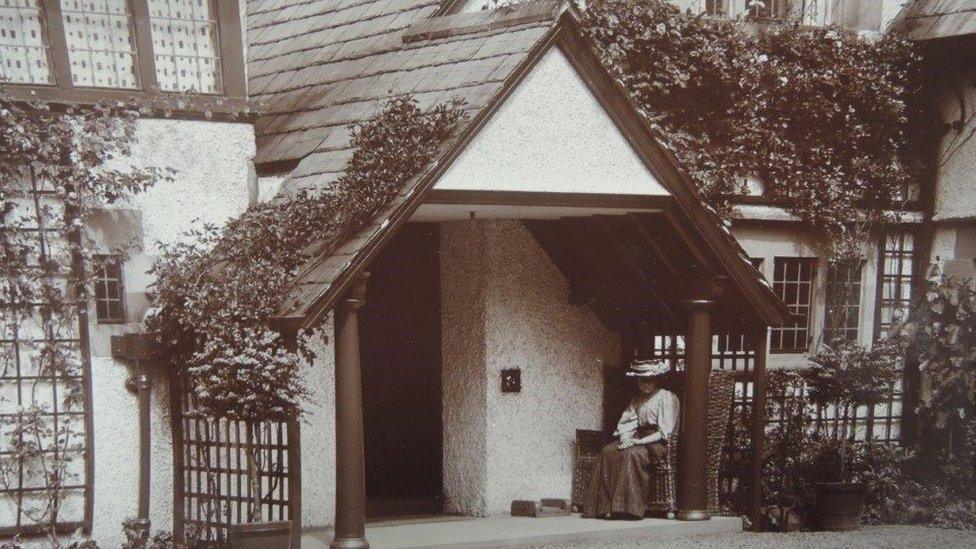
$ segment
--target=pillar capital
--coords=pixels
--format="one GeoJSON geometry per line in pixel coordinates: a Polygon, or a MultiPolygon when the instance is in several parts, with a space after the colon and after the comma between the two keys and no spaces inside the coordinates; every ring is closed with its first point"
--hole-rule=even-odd
{"type": "Polygon", "coordinates": [[[704,311],[709,311],[713,309],[717,303],[715,300],[707,299],[686,299],[682,301],[686,308],[691,312],[704,311]]]}
{"type": "Polygon", "coordinates": [[[356,310],[362,307],[366,302],[366,294],[370,273],[366,270],[357,275],[344,296],[341,301],[342,306],[356,310]]]}

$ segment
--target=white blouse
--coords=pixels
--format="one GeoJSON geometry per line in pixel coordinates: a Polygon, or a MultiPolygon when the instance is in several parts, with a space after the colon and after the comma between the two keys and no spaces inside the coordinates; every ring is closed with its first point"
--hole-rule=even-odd
{"type": "Polygon", "coordinates": [[[679,400],[673,393],[664,389],[660,389],[650,396],[641,394],[633,398],[622,414],[617,426],[617,431],[613,434],[618,435],[622,438],[637,438],[635,435],[639,428],[644,428],[655,424],[665,440],[675,431],[679,418],[679,400]]]}

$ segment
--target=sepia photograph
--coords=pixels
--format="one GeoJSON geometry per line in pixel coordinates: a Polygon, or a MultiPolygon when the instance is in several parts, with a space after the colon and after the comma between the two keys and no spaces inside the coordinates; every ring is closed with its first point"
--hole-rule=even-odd
{"type": "Polygon", "coordinates": [[[639,549],[958,549],[976,547],[976,0],[0,0],[0,549],[639,549]]]}

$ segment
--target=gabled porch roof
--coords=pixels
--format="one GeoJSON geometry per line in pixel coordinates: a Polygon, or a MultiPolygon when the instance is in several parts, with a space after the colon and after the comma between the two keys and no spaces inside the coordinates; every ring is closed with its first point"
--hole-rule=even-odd
{"type": "Polygon", "coordinates": [[[416,95],[421,104],[434,104],[457,97],[467,100],[472,117],[442,148],[437,160],[405,186],[398,197],[363,230],[336,250],[323,250],[312,256],[292,285],[279,310],[279,322],[293,328],[315,326],[394,233],[413,216],[421,205],[431,200],[434,187],[548,51],[557,47],[570,62],[655,180],[666,190],[669,214],[701,253],[701,261],[714,273],[727,279],[746,310],[745,315],[764,325],[780,325],[789,313],[716,214],[707,207],[693,182],[677,166],[676,159],[652,131],[646,117],[632,101],[624,88],[606,72],[580,32],[578,14],[567,4],[547,1],[526,4],[507,9],[418,20],[400,33],[392,33],[401,43],[394,48],[386,34],[381,41],[390,50],[371,59],[364,73],[341,83],[341,88],[315,91],[325,95],[309,102],[309,90],[291,99],[292,104],[323,105],[321,109],[290,113],[284,108],[259,130],[271,149],[259,150],[259,158],[271,163],[287,160],[291,154],[302,156],[302,147],[296,144],[309,140],[307,131],[275,133],[275,128],[318,124],[315,120],[343,120],[340,127],[328,126],[320,142],[298,162],[281,189],[285,195],[297,188],[327,189],[344,167],[351,150],[329,145],[348,138],[347,124],[368,119],[382,98],[410,91],[434,89],[416,95]],[[350,120],[349,89],[360,89],[359,96],[380,95],[363,101],[354,119],[350,120]]]}

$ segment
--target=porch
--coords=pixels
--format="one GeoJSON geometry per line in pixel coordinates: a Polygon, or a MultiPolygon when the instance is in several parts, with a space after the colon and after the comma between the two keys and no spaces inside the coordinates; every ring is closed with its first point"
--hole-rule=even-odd
{"type": "MultiPolygon", "coordinates": [[[[650,518],[638,521],[610,521],[582,518],[578,515],[560,517],[532,518],[506,516],[489,518],[451,517],[422,518],[369,523],[366,527],[366,535],[371,548],[382,549],[425,547],[452,547],[463,548],[540,546],[561,543],[594,543],[615,540],[646,541],[666,541],[681,537],[695,535],[736,533],[742,531],[742,520],[736,517],[714,517],[709,521],[684,521],[650,518]]],[[[307,531],[302,537],[301,548],[306,549],[325,549],[333,538],[333,530],[307,531]]]]}

